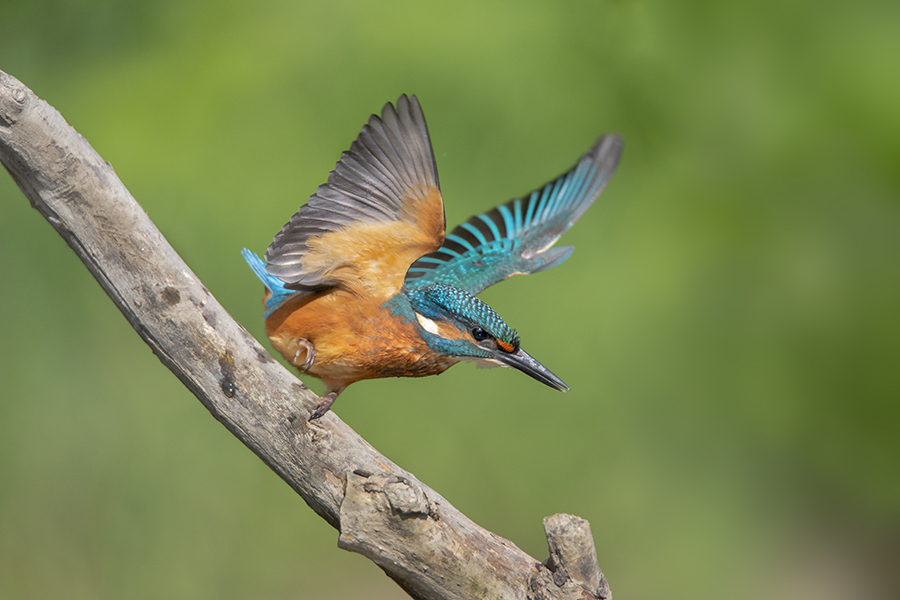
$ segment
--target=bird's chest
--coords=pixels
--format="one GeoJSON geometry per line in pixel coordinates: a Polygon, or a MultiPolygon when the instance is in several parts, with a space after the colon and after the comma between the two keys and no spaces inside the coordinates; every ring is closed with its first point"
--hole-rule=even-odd
{"type": "Polygon", "coordinates": [[[337,367],[349,367],[357,371],[361,378],[400,377],[414,377],[432,375],[442,372],[454,363],[436,354],[424,341],[417,325],[395,315],[383,307],[379,309],[349,320],[341,335],[325,337],[330,350],[327,362],[337,367]]]}
{"type": "Polygon", "coordinates": [[[348,294],[335,294],[316,298],[296,308],[286,316],[266,326],[273,345],[288,360],[298,366],[305,357],[293,360],[299,339],[306,339],[315,346],[316,356],[308,372],[328,382],[348,384],[363,379],[390,377],[417,377],[441,373],[456,361],[437,354],[426,344],[416,323],[382,303],[348,294]]]}

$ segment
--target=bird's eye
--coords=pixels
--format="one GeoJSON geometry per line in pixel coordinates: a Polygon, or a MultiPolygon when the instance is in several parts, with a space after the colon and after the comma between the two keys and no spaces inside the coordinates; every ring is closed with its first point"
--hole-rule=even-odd
{"type": "Polygon", "coordinates": [[[474,327],[471,332],[474,339],[478,341],[482,341],[486,339],[490,336],[485,330],[479,327],[474,327]]]}

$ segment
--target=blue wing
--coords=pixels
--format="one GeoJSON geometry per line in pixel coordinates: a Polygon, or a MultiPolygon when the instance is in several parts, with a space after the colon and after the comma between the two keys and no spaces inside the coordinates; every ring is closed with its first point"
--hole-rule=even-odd
{"type": "Polygon", "coordinates": [[[420,258],[412,264],[406,275],[406,285],[411,288],[437,283],[449,284],[475,294],[513,275],[535,273],[560,264],[570,256],[574,248],[570,246],[550,248],[558,239],[590,206],[603,190],[616,168],[624,144],[618,134],[602,136],[572,169],[523,198],[516,198],[485,213],[474,216],[447,235],[441,248],[420,258]]]}

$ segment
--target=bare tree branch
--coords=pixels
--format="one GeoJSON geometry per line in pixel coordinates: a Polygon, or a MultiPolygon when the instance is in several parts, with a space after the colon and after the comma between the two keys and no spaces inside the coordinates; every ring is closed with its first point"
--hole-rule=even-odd
{"type": "Polygon", "coordinates": [[[598,566],[588,523],[578,518],[559,514],[544,520],[552,557],[543,565],[506,540],[475,524],[430,488],[383,456],[331,412],[310,424],[306,421],[319,400],[234,321],[179,257],[116,176],[111,166],[51,107],[14,78],[0,71],[0,159],[29,201],[69,244],[141,337],[161,360],[221,423],[285,480],[320,516],[340,531],[338,546],[368,556],[415,599],[498,598],[609,598],[609,590],[598,566]]]}

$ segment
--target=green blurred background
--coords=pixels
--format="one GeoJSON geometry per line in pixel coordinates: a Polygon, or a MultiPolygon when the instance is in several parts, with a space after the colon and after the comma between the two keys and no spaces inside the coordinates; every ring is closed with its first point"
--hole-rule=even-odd
{"type": "MultiPolygon", "coordinates": [[[[418,94],[430,124],[450,225],[542,184],[568,168],[604,132],[619,131],[627,142],[620,169],[599,201],[563,239],[578,250],[563,267],[494,287],[481,295],[520,331],[525,347],[573,387],[564,396],[516,372],[456,367],[439,378],[363,382],[341,396],[335,411],[382,452],[432,486],[469,516],[543,561],[547,554],[540,518],[560,511],[590,520],[601,565],[617,598],[896,598],[900,555],[900,4],[881,2],[395,2],[74,1],[4,0],[0,4],[0,65],[50,103],[106,158],[168,239],[232,315],[262,341],[261,286],[239,257],[244,245],[262,253],[272,236],[324,178],[369,116],[404,92],[418,94]]],[[[404,598],[403,593],[366,559],[336,549],[337,533],[220,425],[153,356],[64,243],[3,174],[0,188],[0,598],[404,598]]]]}

